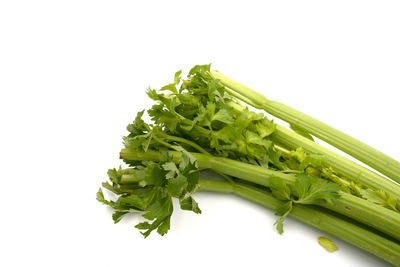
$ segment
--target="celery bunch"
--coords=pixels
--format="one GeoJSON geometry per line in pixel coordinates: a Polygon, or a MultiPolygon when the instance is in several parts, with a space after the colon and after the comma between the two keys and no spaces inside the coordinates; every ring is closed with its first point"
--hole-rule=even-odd
{"type": "Polygon", "coordinates": [[[133,122],[127,128],[129,134],[123,138],[124,147],[119,156],[129,167],[109,170],[108,174],[110,181],[103,183],[103,187],[116,195],[115,200],[106,200],[101,188],[97,194],[97,199],[115,210],[113,218],[116,223],[127,213],[139,212],[146,220],[136,226],[146,238],[154,229],[163,236],[170,228],[170,220],[173,210],[172,198],[178,198],[181,209],[201,213],[199,205],[192,196],[198,190],[235,194],[275,210],[279,217],[275,224],[279,233],[283,233],[285,217],[291,216],[349,242],[394,264],[400,265],[400,214],[399,209],[400,187],[384,177],[357,164],[314,142],[312,136],[318,137],[357,158],[396,181],[400,180],[400,163],[362,143],[308,116],[277,102],[269,100],[258,93],[210,69],[210,65],[198,65],[191,69],[186,79],[181,79],[181,70],[175,74],[174,81],[158,90],[148,89],[147,94],[155,103],[147,112],[152,122],[145,122],[142,118],[144,111],[139,112],[133,122]],[[294,131],[284,128],[266,117],[264,113],[250,111],[247,105],[263,110],[290,123],[294,131]],[[201,176],[204,169],[214,170],[225,181],[208,179],[201,176]]]}

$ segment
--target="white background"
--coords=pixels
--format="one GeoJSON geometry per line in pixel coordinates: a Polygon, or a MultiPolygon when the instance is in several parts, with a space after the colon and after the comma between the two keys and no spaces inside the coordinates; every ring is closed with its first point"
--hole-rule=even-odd
{"type": "Polygon", "coordinates": [[[284,235],[280,236],[273,228],[275,217],[271,211],[233,196],[201,193],[196,196],[204,214],[198,215],[178,210],[173,214],[171,233],[163,237],[153,234],[146,241],[133,226],[139,221],[131,216],[114,226],[110,210],[95,201],[95,194],[109,169],[119,165],[118,153],[122,146],[121,136],[126,134],[125,128],[139,110],[150,107],[144,91],[147,86],[157,88],[172,81],[174,72],[180,69],[186,71],[195,64],[213,63],[213,68],[261,92],[269,97],[301,110],[348,133],[400,160],[398,91],[400,87],[400,1],[94,1],[0,1],[0,155],[1,177],[0,266],[235,266],[306,266],[387,266],[384,262],[333,237],[340,250],[330,254],[317,244],[317,237],[323,233],[290,219],[286,222],[284,235]]]}

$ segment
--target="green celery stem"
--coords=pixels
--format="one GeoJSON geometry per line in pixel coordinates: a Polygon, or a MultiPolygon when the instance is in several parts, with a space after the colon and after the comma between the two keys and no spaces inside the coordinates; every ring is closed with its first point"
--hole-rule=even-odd
{"type": "MultiPolygon", "coordinates": [[[[400,245],[362,227],[324,212],[302,205],[294,204],[292,212],[288,215],[294,218],[334,236],[365,250],[397,266],[400,266],[400,245]]],[[[268,208],[275,209],[283,203],[276,199],[269,193],[259,189],[243,184],[233,184],[221,181],[217,181],[200,179],[199,183],[201,191],[205,191],[229,193],[233,193],[239,196],[268,208]]]]}
{"type": "Polygon", "coordinates": [[[341,175],[350,179],[355,182],[370,188],[380,189],[392,195],[398,199],[400,199],[400,187],[394,183],[380,175],[336,153],[282,126],[276,124],[276,129],[272,136],[275,141],[291,149],[297,149],[298,147],[302,147],[308,152],[316,154],[320,154],[324,156],[324,161],[341,175]]]}
{"type": "MultiPolygon", "coordinates": [[[[397,239],[400,240],[400,213],[388,209],[363,199],[356,197],[344,192],[340,192],[340,198],[333,204],[320,204],[324,207],[368,225],[397,239]]],[[[281,179],[289,185],[293,186],[296,178],[292,175],[279,172],[246,163],[225,158],[211,156],[198,153],[191,153],[196,157],[200,169],[211,169],[217,172],[223,173],[253,183],[268,187],[269,185],[269,178],[273,176],[281,179]]],[[[120,157],[125,160],[148,160],[159,161],[159,152],[150,150],[146,152],[137,152],[131,149],[126,148],[121,150],[120,157]]],[[[170,154],[176,163],[179,159],[182,153],[170,150],[170,154]]]]}
{"type": "MultiPolygon", "coordinates": [[[[395,198],[400,199],[400,187],[391,181],[376,173],[354,162],[349,159],[338,154],[326,148],[321,145],[310,140],[288,129],[276,124],[276,128],[271,137],[276,143],[288,149],[295,150],[300,147],[311,153],[316,154],[323,155],[325,163],[329,166],[333,167],[334,170],[342,176],[347,178],[357,183],[372,189],[380,189],[394,196],[395,198]]],[[[245,107],[230,101],[229,105],[239,113],[245,107]]]]}
{"type": "Polygon", "coordinates": [[[222,84],[254,103],[256,108],[262,107],[267,112],[274,116],[299,127],[339,149],[361,161],[395,181],[400,183],[400,163],[392,158],[362,142],[326,124],[303,113],[276,101],[269,100],[264,96],[257,92],[223,75],[216,71],[210,71],[211,75],[215,78],[220,80],[222,84]]]}

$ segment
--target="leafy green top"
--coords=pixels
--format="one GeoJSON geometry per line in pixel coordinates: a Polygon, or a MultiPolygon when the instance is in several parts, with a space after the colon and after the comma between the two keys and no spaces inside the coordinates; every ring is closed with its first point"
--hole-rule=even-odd
{"type": "Polygon", "coordinates": [[[293,188],[291,188],[281,180],[275,177],[270,178],[272,195],[284,203],[276,209],[276,215],[281,216],[275,223],[277,230],[281,235],[283,232],[283,222],[292,209],[294,203],[299,204],[304,204],[309,205],[314,204],[333,203],[339,196],[340,186],[336,184],[308,174],[300,174],[296,176],[296,180],[293,188]]]}
{"type": "Polygon", "coordinates": [[[280,161],[281,153],[274,149],[272,141],[267,138],[275,131],[275,124],[260,113],[251,112],[232,98],[218,80],[213,78],[209,75],[210,65],[194,66],[189,73],[187,80],[182,80],[180,76],[181,72],[175,73],[175,82],[164,87],[158,92],[152,89],[148,89],[148,96],[158,102],[148,112],[154,123],[159,126],[168,134],[188,139],[207,149],[216,155],[234,158],[241,158],[246,161],[279,169],[286,169],[280,161]]]}
{"type": "Polygon", "coordinates": [[[179,160],[179,164],[174,163],[167,153],[163,153],[160,162],[141,162],[141,164],[132,164],[133,168],[123,169],[109,169],[108,174],[111,184],[107,182],[103,183],[103,187],[118,195],[117,201],[106,200],[101,189],[97,192],[97,199],[101,202],[112,207],[115,211],[113,217],[115,223],[119,222],[123,215],[132,212],[141,212],[143,217],[150,221],[142,222],[135,227],[145,231],[141,233],[146,237],[155,229],[162,236],[170,230],[170,220],[173,210],[172,198],[179,198],[181,210],[190,210],[196,213],[202,213],[198,205],[191,195],[196,191],[199,177],[196,159],[182,147],[175,147],[177,150],[182,152],[182,156],[179,160]]]}

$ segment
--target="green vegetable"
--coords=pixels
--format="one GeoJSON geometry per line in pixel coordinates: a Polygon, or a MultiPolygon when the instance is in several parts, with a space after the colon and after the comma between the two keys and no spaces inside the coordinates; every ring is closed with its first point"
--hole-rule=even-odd
{"type": "MultiPolygon", "coordinates": [[[[400,186],[314,142],[310,130],[299,120],[290,122],[294,132],[278,125],[263,114],[250,111],[242,102],[260,109],[265,109],[266,102],[255,93],[223,76],[220,81],[214,77],[220,74],[210,71],[210,65],[198,65],[191,69],[187,79],[181,79],[182,71],[175,73],[173,82],[158,90],[148,89],[147,94],[155,102],[147,112],[151,120],[150,124],[143,120],[144,111],[139,112],[133,122],[127,126],[128,135],[123,138],[124,147],[119,155],[129,167],[108,170],[109,182],[102,183],[103,187],[115,195],[115,200],[106,200],[101,188],[96,195],[98,200],[114,209],[113,219],[117,224],[127,213],[139,213],[145,220],[136,226],[146,238],[155,230],[162,236],[171,228],[170,220],[174,207],[172,198],[178,199],[180,208],[200,214],[201,210],[193,195],[198,190],[235,194],[273,209],[279,217],[275,223],[278,232],[283,233],[285,217],[291,216],[349,242],[395,264],[399,264],[400,250],[396,240],[400,240],[400,214],[399,210],[400,186]],[[200,179],[200,175],[205,168],[218,173],[226,182],[200,179]]],[[[325,244],[330,243],[325,240],[319,241],[325,244]]]]}

